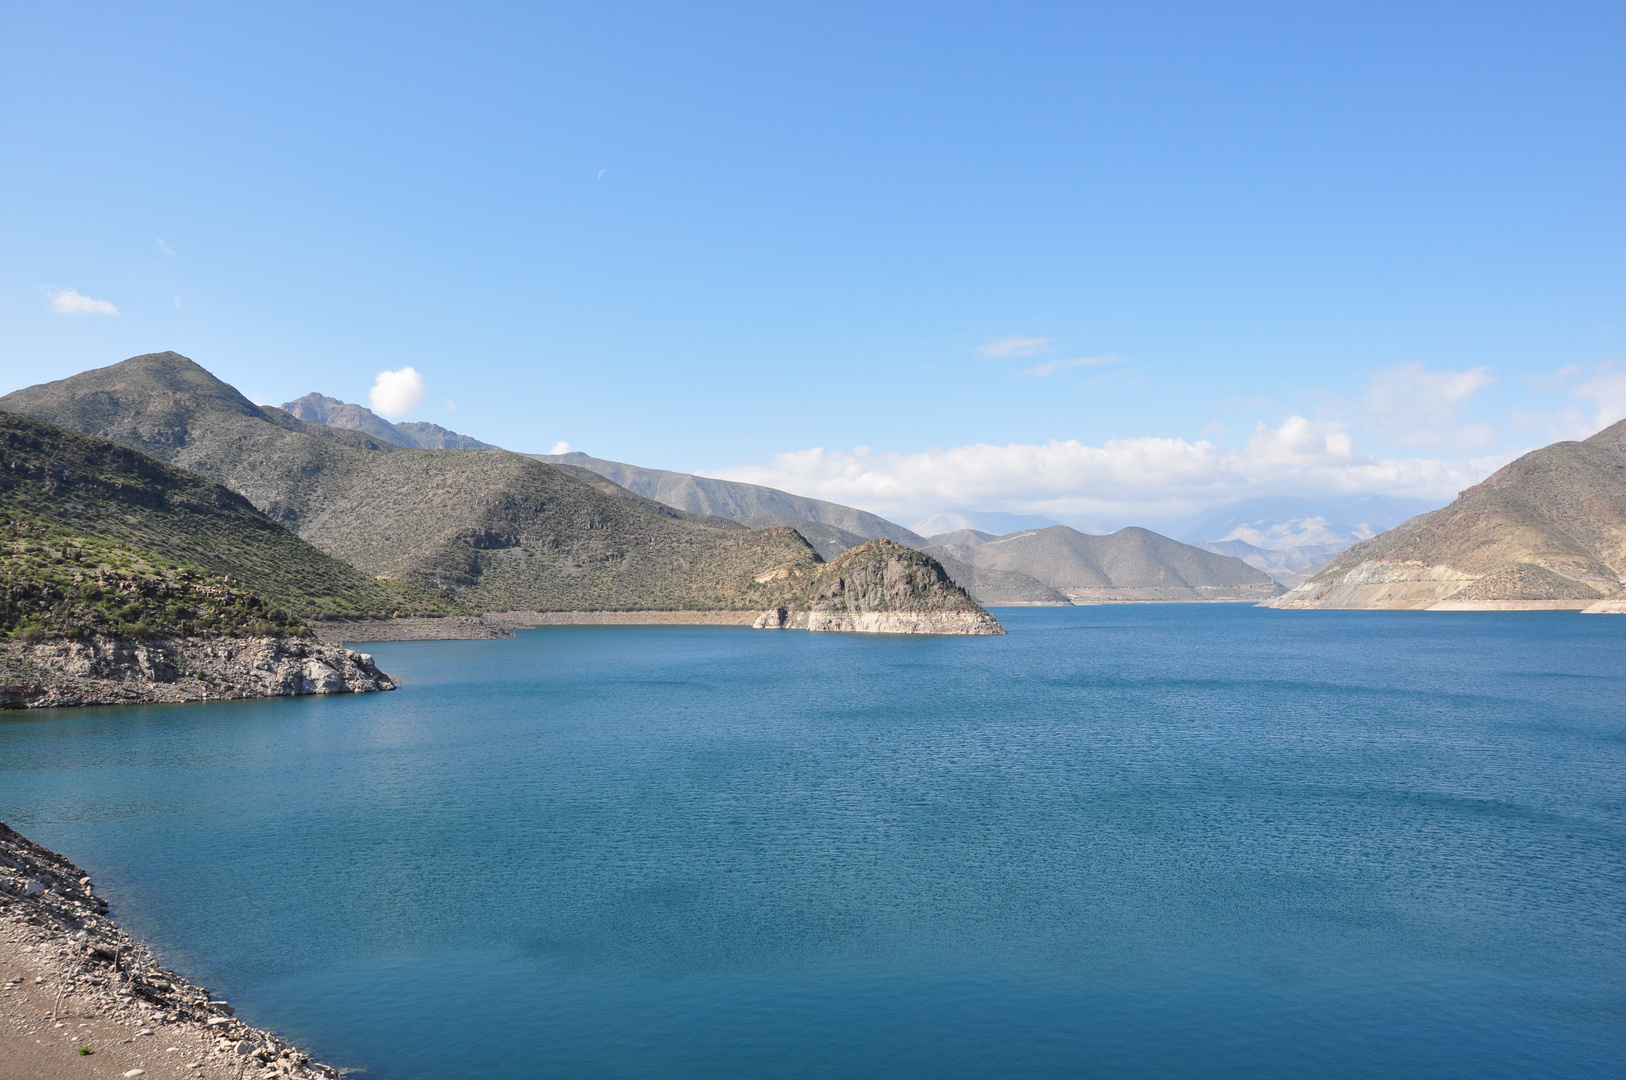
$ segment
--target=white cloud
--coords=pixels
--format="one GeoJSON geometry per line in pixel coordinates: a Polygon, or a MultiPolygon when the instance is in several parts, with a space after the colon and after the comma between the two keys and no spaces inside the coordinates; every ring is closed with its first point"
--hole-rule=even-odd
{"type": "Polygon", "coordinates": [[[1598,365],[1592,377],[1572,390],[1571,396],[1578,399],[1591,400],[1595,411],[1590,419],[1591,430],[1585,433],[1589,435],[1626,417],[1626,372],[1616,368],[1614,364],[1607,362],[1598,365]]]}
{"type": "Polygon", "coordinates": [[[1097,448],[1071,440],[1042,444],[974,445],[909,453],[878,453],[862,447],[847,452],[816,448],[778,455],[766,466],[737,468],[710,474],[859,506],[893,516],[926,513],[937,507],[967,505],[1052,516],[1148,517],[1183,514],[1251,495],[1367,494],[1449,498],[1503,464],[1500,458],[1461,460],[1383,458],[1357,452],[1342,425],[1315,423],[1295,415],[1274,429],[1261,423],[1243,448],[1227,448],[1208,441],[1153,437],[1111,440],[1097,448]]]}
{"type": "Polygon", "coordinates": [[[1458,415],[1475,393],[1497,381],[1483,366],[1461,371],[1445,370],[1429,371],[1421,360],[1381,371],[1371,377],[1366,391],[1366,408],[1370,417],[1369,428],[1403,446],[1452,446],[1467,450],[1485,447],[1495,438],[1496,432],[1485,424],[1454,428],[1458,415]]]}
{"type": "Polygon", "coordinates": [[[1031,368],[1021,370],[1017,374],[1045,377],[1060,371],[1086,366],[1093,366],[1121,362],[1126,358],[1110,354],[1097,357],[1083,357],[1071,359],[1044,362],[1031,368]]]}
{"type": "Polygon", "coordinates": [[[403,416],[417,408],[425,398],[426,388],[422,376],[413,368],[409,366],[395,371],[385,371],[378,373],[374,385],[369,392],[369,398],[373,411],[387,417],[403,416]]]}
{"type": "Polygon", "coordinates": [[[161,251],[167,255],[173,257],[178,257],[178,253],[176,252],[159,237],[156,242],[161,251]]]}
{"type": "Polygon", "coordinates": [[[552,455],[561,455],[571,453],[571,448],[569,443],[564,441],[559,441],[547,452],[552,455]]]}
{"type": "Polygon", "coordinates": [[[82,295],[76,289],[51,286],[42,286],[55,312],[63,314],[83,314],[118,315],[118,310],[115,305],[108,301],[95,299],[82,295]]]}
{"type": "Polygon", "coordinates": [[[1018,336],[1011,336],[994,340],[977,347],[977,353],[984,358],[1001,359],[1010,359],[1026,357],[1040,353],[1050,351],[1053,339],[1018,336]]]}

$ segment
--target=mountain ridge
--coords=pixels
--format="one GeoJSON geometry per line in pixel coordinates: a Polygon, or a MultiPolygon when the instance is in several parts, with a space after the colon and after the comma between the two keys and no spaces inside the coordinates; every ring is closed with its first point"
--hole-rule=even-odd
{"type": "Polygon", "coordinates": [[[1413,518],[1340,554],[1326,569],[1270,604],[1282,608],[1415,608],[1458,610],[1534,607],[1581,609],[1620,599],[1626,572],[1626,421],[1620,421],[1584,440],[1558,442],[1528,453],[1462,493],[1448,506],[1413,518]]]}

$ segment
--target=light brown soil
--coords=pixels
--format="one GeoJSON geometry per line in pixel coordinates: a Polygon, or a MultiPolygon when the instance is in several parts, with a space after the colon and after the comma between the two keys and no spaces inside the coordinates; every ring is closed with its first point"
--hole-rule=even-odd
{"type": "Polygon", "coordinates": [[[235,1020],[229,1005],[162,967],[150,951],[128,936],[104,915],[106,908],[78,867],[0,824],[0,1076],[7,1080],[56,1080],[127,1077],[204,1077],[213,1080],[337,1077],[338,1071],[316,1063],[275,1035],[235,1020]]]}

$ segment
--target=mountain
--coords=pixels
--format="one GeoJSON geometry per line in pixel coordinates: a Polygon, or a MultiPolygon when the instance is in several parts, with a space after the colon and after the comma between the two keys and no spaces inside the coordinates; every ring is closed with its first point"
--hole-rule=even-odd
{"type": "Polygon", "coordinates": [[[1320,497],[1265,497],[1248,499],[1211,509],[1169,528],[1170,536],[1217,553],[1234,556],[1288,584],[1297,584],[1310,572],[1354,544],[1394,527],[1412,516],[1433,509],[1437,504],[1422,499],[1375,496],[1320,497]]]}
{"type": "Polygon", "coordinates": [[[1559,442],[1525,455],[1463,493],[1449,506],[1417,517],[1348,549],[1316,576],[1270,604],[1284,608],[1423,608],[1437,610],[1545,608],[1585,609],[1604,598],[1620,601],[1626,572],[1626,420],[1581,441],[1559,442]]]}
{"type": "Polygon", "coordinates": [[[0,407],[125,444],[221,483],[321,550],[368,574],[426,588],[479,610],[763,609],[818,564],[817,555],[794,530],[721,528],[605,492],[542,461],[500,450],[473,452],[405,448],[366,433],[307,422],[277,408],[261,408],[184,356],[159,352],[0,397],[0,407]]]}
{"type": "Polygon", "coordinates": [[[1194,542],[1192,546],[1223,555],[1234,557],[1267,574],[1279,582],[1290,587],[1307,579],[1314,572],[1350,546],[1348,543],[1290,546],[1279,549],[1262,548],[1239,539],[1194,542]]]}
{"type": "Polygon", "coordinates": [[[301,420],[343,429],[357,430],[399,446],[423,449],[463,449],[490,450],[496,447],[427,422],[390,423],[366,408],[312,392],[297,400],[285,403],[280,407],[283,411],[301,420]]]}
{"type": "Polygon", "coordinates": [[[1085,535],[1063,525],[1023,532],[972,544],[977,534],[966,531],[956,534],[954,547],[930,547],[925,550],[942,558],[956,552],[979,568],[1023,573],[1077,603],[1126,602],[1231,602],[1267,599],[1283,590],[1265,574],[1236,559],[1202,550],[1141,528],[1127,528],[1105,536],[1085,535]]]}
{"type": "MultiPolygon", "coordinates": [[[[919,551],[932,547],[924,537],[873,514],[838,504],[798,496],[769,488],[623,464],[576,453],[531,456],[563,467],[589,470],[621,487],[662,503],[694,513],[724,518],[750,529],[795,528],[826,561],[873,539],[886,538],[919,551]]],[[[978,567],[935,549],[933,553],[956,584],[967,591],[976,602],[989,605],[1055,605],[1069,603],[1065,597],[1027,575],[1013,571],[978,567]]]]}
{"type": "Polygon", "coordinates": [[[847,506],[799,496],[771,488],[625,464],[591,457],[579,451],[560,455],[529,455],[542,462],[582,466],[633,492],[683,510],[738,520],[750,526],[755,519],[810,521],[832,526],[867,540],[883,537],[917,549],[926,546],[924,537],[873,514],[847,506]]]}
{"type": "Polygon", "coordinates": [[[122,445],[9,412],[0,412],[0,571],[5,582],[0,629],[61,637],[94,632],[134,636],[297,632],[305,619],[324,616],[455,610],[443,597],[373,579],[288,532],[229,489],[122,445]]]}
{"type": "Polygon", "coordinates": [[[942,534],[965,530],[969,530],[997,535],[1003,535],[1021,531],[1041,529],[1059,524],[1051,519],[1036,515],[1018,515],[1001,512],[950,510],[933,515],[911,526],[912,531],[932,539],[942,534]]]}

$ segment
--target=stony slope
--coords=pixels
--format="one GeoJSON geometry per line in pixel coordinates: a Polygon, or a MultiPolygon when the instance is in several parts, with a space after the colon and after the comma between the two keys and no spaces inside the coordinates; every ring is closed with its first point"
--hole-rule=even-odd
{"type": "Polygon", "coordinates": [[[1626,571],[1626,420],[1579,442],[1560,442],[1527,454],[1463,493],[1449,506],[1417,517],[1347,550],[1322,572],[1273,602],[1272,606],[1290,608],[1585,608],[1604,598],[1618,598],[1626,571]]]}
{"type": "Polygon", "coordinates": [[[799,496],[771,488],[625,464],[574,452],[562,455],[531,455],[539,460],[589,469],[636,493],[686,511],[737,519],[764,517],[801,520],[822,523],[868,539],[885,537],[911,547],[925,548],[925,538],[874,514],[838,504],[799,496]]]}
{"type": "Polygon", "coordinates": [[[497,449],[492,445],[457,433],[438,425],[426,422],[394,423],[386,420],[364,407],[312,392],[299,399],[281,405],[283,411],[301,420],[342,429],[356,430],[399,446],[422,449],[497,449]]]}
{"type": "Polygon", "coordinates": [[[55,636],[71,628],[110,633],[268,633],[295,631],[305,619],[338,614],[360,615],[449,609],[443,597],[378,581],[293,535],[227,488],[122,445],[9,412],[0,412],[0,555],[8,591],[0,627],[12,633],[34,625],[55,636]]]}
{"type": "Polygon", "coordinates": [[[972,545],[965,533],[957,534],[953,550],[962,551],[976,567],[1024,573],[1076,603],[1123,602],[1230,602],[1266,599],[1282,591],[1267,575],[1236,559],[1201,550],[1141,528],[1127,528],[1106,536],[1082,534],[1064,525],[1014,534],[972,545]]]}
{"type": "Polygon", "coordinates": [[[801,588],[788,597],[786,605],[761,617],[757,628],[803,628],[818,631],[950,634],[1004,634],[1000,624],[956,585],[933,557],[883,538],[849,550],[811,574],[801,588]]]}
{"type": "Polygon", "coordinates": [[[153,354],[0,397],[0,406],[130,445],[224,484],[322,550],[371,575],[440,591],[483,610],[762,609],[818,563],[813,550],[791,530],[728,530],[674,517],[602,491],[545,463],[504,451],[409,450],[358,432],[305,422],[279,409],[259,407],[194,363],[174,353],[153,354]]]}

